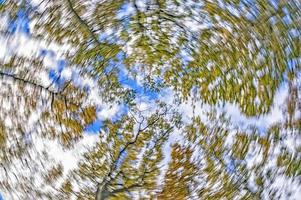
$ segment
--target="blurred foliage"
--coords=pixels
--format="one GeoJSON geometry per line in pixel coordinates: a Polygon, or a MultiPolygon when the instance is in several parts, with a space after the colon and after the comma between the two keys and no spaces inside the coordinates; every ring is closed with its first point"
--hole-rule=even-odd
{"type": "Polygon", "coordinates": [[[276,182],[287,181],[292,185],[300,188],[301,162],[301,145],[300,140],[301,118],[300,48],[301,4],[298,0],[205,0],[199,1],[163,0],[105,0],[101,1],[71,0],[60,0],[24,1],[6,0],[0,2],[0,32],[2,45],[0,59],[0,165],[0,188],[13,199],[239,199],[290,199],[294,188],[289,186],[282,188],[275,186],[276,182]],[[38,139],[55,142],[66,151],[75,151],[85,134],[85,128],[100,118],[98,108],[103,105],[126,105],[126,113],[119,113],[118,119],[103,119],[96,144],[92,147],[88,147],[75,167],[66,172],[63,165],[50,156],[50,149],[42,150],[38,139]],[[239,127],[222,109],[228,103],[238,107],[243,117],[259,121],[271,113],[277,103],[277,93],[282,87],[287,89],[286,99],[279,109],[283,118],[263,129],[256,126],[239,127]],[[67,79],[54,63],[44,66],[50,60],[55,60],[54,54],[66,61],[62,71],[72,71],[67,79]],[[156,93],[159,99],[148,99],[151,109],[144,110],[139,107],[139,100],[146,98],[148,91],[156,93]],[[91,100],[95,95],[90,87],[84,84],[86,80],[92,81],[99,95],[97,104],[91,100]],[[122,82],[130,79],[143,87],[143,93],[122,82]],[[173,91],[172,103],[167,101],[159,96],[167,90],[173,91]],[[190,105],[193,115],[180,109],[185,103],[190,105]],[[48,48],[53,49],[46,53],[41,51],[48,48]],[[197,113],[199,106],[204,113],[197,113]],[[31,49],[35,45],[42,49],[31,49]],[[48,83],[45,76],[53,82],[48,83]],[[24,44],[24,40],[33,42],[24,44]]]}

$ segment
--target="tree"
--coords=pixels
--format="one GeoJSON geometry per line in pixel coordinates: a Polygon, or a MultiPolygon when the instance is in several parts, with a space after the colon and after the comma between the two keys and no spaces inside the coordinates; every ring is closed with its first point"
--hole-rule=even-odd
{"type": "Polygon", "coordinates": [[[289,198],[294,188],[289,185],[300,185],[300,144],[292,141],[300,140],[300,25],[301,4],[297,1],[256,1],[240,0],[208,1],[153,0],[147,1],[125,0],[86,1],[76,0],[66,0],[20,1],[8,0],[0,3],[0,13],[1,21],[0,32],[5,54],[0,56],[1,95],[0,100],[0,133],[1,191],[11,195],[11,199],[146,199],[156,198],[160,199],[234,199],[289,198]],[[56,144],[66,152],[75,151],[87,132],[87,128],[96,122],[101,123],[98,139],[92,147],[88,147],[75,168],[69,171],[48,152],[46,142],[56,144]],[[242,119],[261,119],[272,112],[277,94],[281,87],[287,87],[287,105],[281,105],[282,118],[264,128],[253,125],[240,127],[225,110],[227,104],[238,105],[242,119]],[[114,112],[114,117],[102,117],[102,112],[116,107],[121,109],[114,112]],[[280,178],[286,179],[286,187],[280,188],[273,183],[280,178]],[[171,152],[165,152],[165,145],[172,145],[171,152]],[[148,110],[141,109],[143,104],[148,104],[148,110]],[[189,109],[183,110],[183,106],[189,104],[189,109]],[[165,162],[170,153],[170,163],[165,162]],[[164,184],[157,183],[161,177],[164,184]]]}
{"type": "MultiPolygon", "coordinates": [[[[75,197],[79,199],[129,199],[138,192],[143,192],[146,197],[155,192],[156,186],[156,179],[160,172],[159,165],[164,156],[162,150],[164,144],[172,131],[179,123],[177,116],[163,105],[161,105],[159,110],[157,110],[152,114],[145,116],[140,113],[138,117],[132,116],[133,117],[126,116],[114,123],[106,121],[103,128],[104,132],[99,135],[99,142],[90,151],[85,154],[79,164],[78,169],[74,170],[66,181],[59,190],[60,197],[56,193],[54,198],[66,199],[70,199],[75,197]],[[78,189],[77,185],[82,185],[78,189]]],[[[52,195],[47,193],[43,195],[52,195]]]]}
{"type": "Polygon", "coordinates": [[[178,144],[174,144],[172,148],[171,157],[171,161],[168,166],[169,166],[164,179],[165,180],[162,191],[158,194],[158,199],[189,199],[192,195],[193,191],[192,190],[193,186],[195,187],[196,181],[193,179],[196,179],[198,173],[198,169],[196,165],[191,160],[194,149],[184,148],[178,144]]]}

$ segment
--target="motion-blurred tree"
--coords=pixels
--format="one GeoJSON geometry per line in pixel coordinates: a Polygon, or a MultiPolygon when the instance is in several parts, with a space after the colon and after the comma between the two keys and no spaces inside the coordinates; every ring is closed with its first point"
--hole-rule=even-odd
{"type": "Polygon", "coordinates": [[[290,190],[284,194],[273,183],[280,178],[291,179],[294,183],[300,179],[301,145],[297,142],[292,147],[290,141],[300,141],[300,114],[301,110],[300,91],[300,27],[301,3],[296,0],[265,1],[259,0],[188,1],[174,0],[107,0],[99,1],[65,0],[19,1],[0,1],[0,34],[4,49],[0,56],[1,95],[0,100],[0,160],[1,164],[0,189],[12,195],[11,199],[136,199],[158,198],[163,199],[232,199],[237,198],[248,199],[275,198],[289,198],[290,190]],[[66,175],[63,166],[50,159],[47,151],[37,151],[37,138],[58,142],[65,149],[74,149],[83,136],[86,127],[98,119],[97,110],[99,103],[109,105],[126,105],[128,111],[117,119],[104,119],[97,143],[83,155],[76,169],[66,175]],[[260,117],[270,113],[278,90],[282,85],[287,85],[288,91],[286,104],[282,109],[283,119],[260,131],[258,127],[238,128],[224,112],[220,113],[218,109],[226,103],[236,104],[245,117],[260,117]],[[172,90],[173,102],[163,103],[165,99],[150,100],[152,109],[148,112],[138,108],[138,101],[149,91],[157,94],[161,98],[166,90],[172,90]],[[43,50],[52,48],[65,62],[63,69],[54,71],[55,66],[44,66],[48,59],[43,50]],[[98,103],[91,101],[92,92],[90,86],[84,85],[83,80],[94,80],[100,99],[98,103]],[[194,117],[187,117],[187,113],[176,110],[191,100],[194,117]],[[210,107],[205,120],[193,110],[201,105],[210,107]],[[142,85],[144,93],[140,94],[138,90],[124,83],[127,79],[142,85]],[[171,152],[166,152],[164,147],[172,142],[176,136],[182,140],[172,145],[171,152]],[[19,47],[26,40],[35,41],[28,44],[28,51],[19,47]],[[61,71],[73,71],[68,78],[61,71]],[[172,157],[168,165],[165,161],[170,153],[172,157]],[[34,178],[39,171],[43,179],[34,178]],[[166,173],[161,169],[161,165],[168,168],[166,173]],[[37,49],[31,49],[30,45],[38,45],[37,49]],[[45,75],[50,79],[50,84],[44,79],[45,75]],[[157,182],[163,178],[163,184],[157,182]],[[27,173],[17,173],[23,170],[27,173]]]}

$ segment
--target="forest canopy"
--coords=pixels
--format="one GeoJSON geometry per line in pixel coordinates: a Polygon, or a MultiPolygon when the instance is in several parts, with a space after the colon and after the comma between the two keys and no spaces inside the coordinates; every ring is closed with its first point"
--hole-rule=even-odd
{"type": "Polygon", "coordinates": [[[0,0],[0,200],[31,199],[88,199],[102,200],[125,199],[214,199],[299,199],[301,194],[301,46],[301,2],[296,0],[0,0]]]}

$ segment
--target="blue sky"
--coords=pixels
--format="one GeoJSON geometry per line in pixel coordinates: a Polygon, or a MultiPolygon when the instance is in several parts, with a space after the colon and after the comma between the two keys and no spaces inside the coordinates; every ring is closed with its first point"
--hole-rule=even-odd
{"type": "Polygon", "coordinates": [[[17,13],[17,15],[16,19],[12,19],[12,20],[9,25],[8,31],[13,34],[14,33],[18,31],[19,31],[26,34],[30,34],[29,24],[29,20],[24,10],[24,9],[21,8],[17,13]]]}
{"type": "MultiPolygon", "coordinates": [[[[118,79],[122,85],[133,90],[137,95],[147,97],[145,98],[154,99],[158,98],[158,93],[154,92],[139,84],[138,81],[128,76],[125,72],[125,68],[122,62],[124,58],[124,55],[121,51],[117,56],[117,61],[111,60],[106,69],[110,69],[112,66],[114,67],[118,66],[119,68],[118,79]]],[[[51,82],[51,86],[59,90],[64,84],[66,80],[61,75],[64,69],[68,64],[66,60],[62,59],[56,60],[56,65],[51,68],[48,73],[48,77],[51,82]]],[[[25,13],[24,9],[20,9],[17,14],[17,18],[11,21],[9,25],[9,31],[12,35],[17,32],[25,34],[30,38],[29,20],[25,13]]],[[[102,122],[99,118],[85,128],[85,131],[94,133],[99,132],[102,125],[102,122]]],[[[111,119],[114,121],[119,119],[122,115],[126,114],[128,109],[125,104],[120,111],[111,119]]],[[[99,37],[101,41],[110,41],[112,44],[114,41],[114,39],[109,37],[108,33],[102,33],[99,37]]],[[[48,54],[55,55],[55,52],[50,50],[44,49],[40,51],[40,56],[43,57],[47,56],[48,54]]],[[[75,82],[78,77],[78,72],[73,72],[71,77],[75,82]]]]}
{"type": "MultiPolygon", "coordinates": [[[[150,100],[156,100],[160,94],[151,90],[147,88],[134,78],[129,76],[125,67],[122,62],[126,56],[123,52],[119,52],[116,57],[118,59],[114,60],[112,59],[105,70],[109,70],[113,67],[118,68],[118,79],[121,85],[128,88],[132,89],[140,98],[146,98],[150,100]]],[[[30,38],[29,20],[23,7],[17,12],[17,18],[12,20],[9,25],[9,32],[14,33],[18,31],[27,34],[30,38]]],[[[48,75],[54,86],[58,89],[64,84],[66,80],[62,77],[60,77],[61,73],[68,64],[66,60],[60,59],[56,61],[56,66],[48,71],[48,75]]],[[[98,132],[102,125],[101,119],[98,119],[86,127],[87,132],[98,132]]],[[[108,41],[113,43],[118,39],[110,37],[107,33],[103,33],[98,36],[101,41],[108,41]]],[[[111,120],[118,120],[122,115],[127,113],[127,106],[123,105],[122,110],[115,115],[111,120]]],[[[119,14],[121,16],[128,13],[130,8],[128,4],[126,4],[121,7],[119,14]]],[[[288,67],[293,69],[296,65],[295,59],[290,61],[288,67]]],[[[183,51],[183,55],[179,55],[183,59],[184,65],[189,58],[183,51]]],[[[50,53],[52,54],[56,52],[49,52],[46,50],[41,50],[41,56],[44,56],[50,53]]],[[[247,123],[245,119],[243,120],[238,120],[238,122],[243,125],[247,123]]],[[[79,76],[74,72],[72,78],[75,79],[79,76]]],[[[272,1],[276,5],[278,1],[272,1]]],[[[241,116],[242,112],[236,115],[241,116]]]]}
{"type": "MultiPolygon", "coordinates": [[[[150,100],[154,100],[159,97],[159,93],[153,91],[140,84],[137,80],[128,76],[125,68],[122,62],[123,57],[122,53],[117,55],[118,61],[111,60],[108,65],[106,70],[108,71],[114,67],[118,67],[119,69],[118,75],[118,79],[121,85],[134,91],[136,95],[142,98],[146,98],[150,100]]],[[[61,74],[67,64],[67,62],[63,60],[58,60],[55,67],[49,70],[49,78],[52,82],[52,86],[54,86],[58,89],[61,88],[66,80],[61,76],[61,74]]],[[[101,119],[97,119],[92,123],[88,125],[85,129],[86,132],[93,133],[98,133],[102,126],[102,122],[101,119]]],[[[128,112],[128,106],[124,104],[120,106],[120,110],[116,114],[116,115],[111,118],[112,121],[116,121],[121,117],[128,112]]],[[[76,82],[77,77],[78,79],[78,73],[74,72],[71,78],[76,82]]],[[[101,112],[101,105],[99,105],[97,110],[101,112]]],[[[48,54],[44,50],[43,55],[48,54]]]]}
{"type": "MultiPolygon", "coordinates": [[[[110,70],[113,66],[118,68],[118,79],[121,85],[127,88],[131,89],[141,98],[145,98],[151,100],[155,100],[159,98],[160,94],[149,89],[142,85],[137,79],[132,77],[128,75],[127,70],[122,63],[125,55],[122,51],[117,56],[117,60],[111,60],[108,65],[106,70],[110,70]]],[[[225,108],[227,113],[229,114],[232,119],[232,122],[238,124],[240,127],[245,128],[249,125],[255,124],[259,129],[259,133],[265,133],[269,125],[276,120],[279,115],[278,113],[272,113],[268,116],[264,116],[260,118],[251,118],[245,117],[234,105],[229,107],[225,108]]],[[[20,9],[15,20],[11,21],[9,25],[9,32],[11,33],[22,32],[30,37],[29,20],[25,13],[23,9],[20,9]]],[[[51,69],[49,69],[48,78],[52,81],[56,89],[58,89],[63,85],[66,80],[60,76],[68,64],[66,60],[62,59],[58,59],[55,66],[51,69]]],[[[100,129],[102,128],[103,122],[100,117],[93,122],[85,127],[84,131],[90,134],[94,134],[99,133],[100,129]]],[[[128,106],[122,103],[119,110],[114,116],[110,117],[113,122],[119,119],[124,115],[128,114],[128,106]]],[[[99,35],[99,41],[108,41],[112,43],[116,42],[116,38],[111,38],[107,33],[103,33],[99,35]]],[[[235,173],[235,160],[230,159],[227,165],[230,173],[235,173]]],[[[288,65],[289,68],[295,68],[297,64],[297,60],[291,60],[288,65]]],[[[41,50],[41,56],[46,56],[47,54],[51,54],[56,53],[46,50],[41,50]]],[[[120,12],[121,16],[123,12],[128,12],[128,5],[124,5],[120,12]]],[[[184,55],[182,51],[183,55],[179,55],[183,59],[184,65],[189,58],[184,55]]],[[[75,80],[78,76],[77,72],[74,72],[71,78],[75,80]]],[[[104,108],[98,105],[97,112],[101,112],[104,108]]],[[[118,162],[118,165],[123,162],[121,158],[118,162]]],[[[285,90],[288,88],[279,88],[279,90],[285,90]]],[[[3,200],[3,198],[0,193],[0,200],[3,200]]],[[[123,156],[127,156],[125,151],[123,156]]],[[[254,7],[254,11],[256,14],[256,10],[254,7]]],[[[4,1],[0,0],[0,3],[4,1]]],[[[288,21],[290,19],[285,19],[288,21]]],[[[125,26],[127,25],[125,22],[125,26]]]]}

